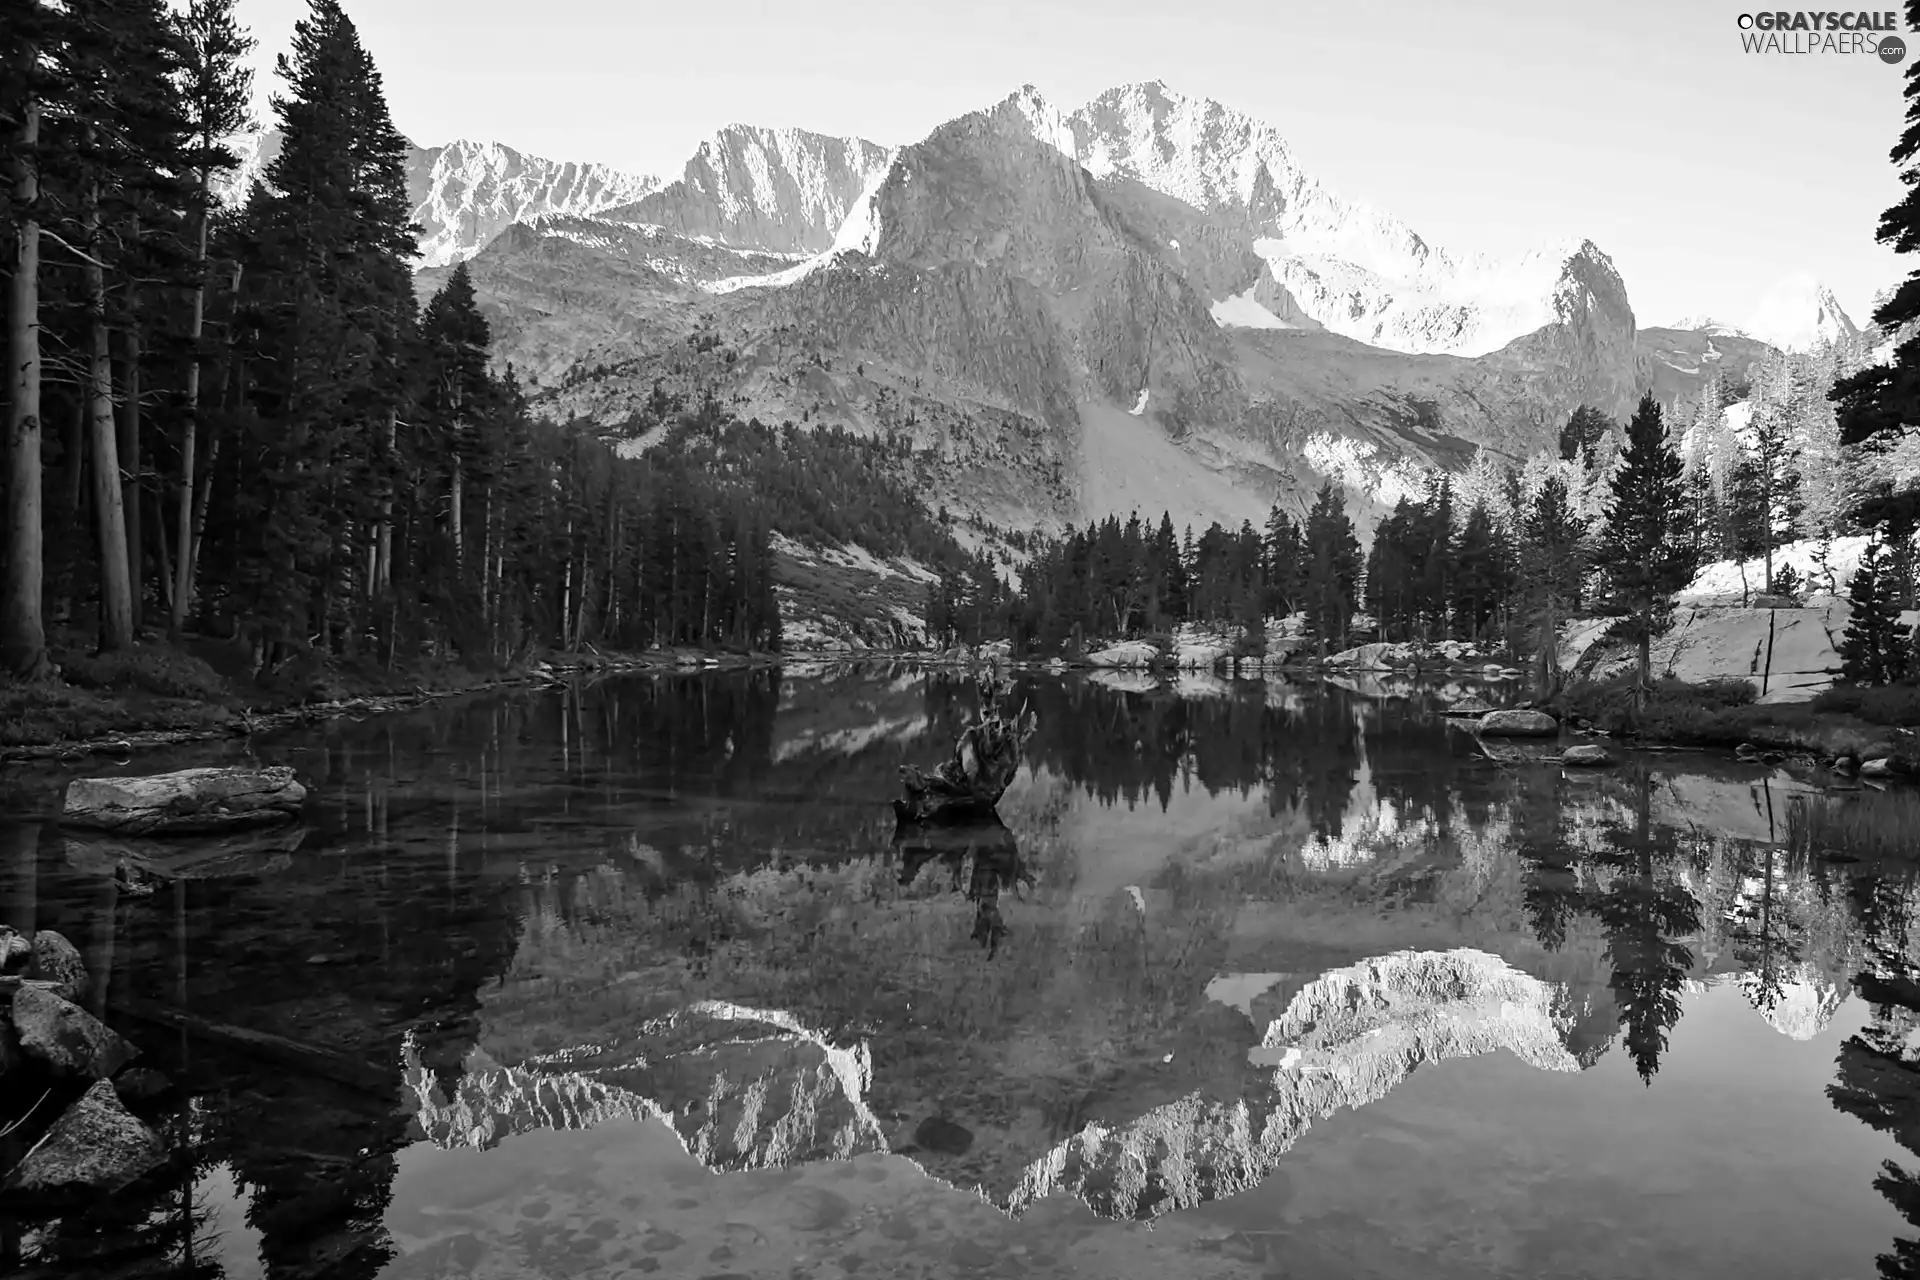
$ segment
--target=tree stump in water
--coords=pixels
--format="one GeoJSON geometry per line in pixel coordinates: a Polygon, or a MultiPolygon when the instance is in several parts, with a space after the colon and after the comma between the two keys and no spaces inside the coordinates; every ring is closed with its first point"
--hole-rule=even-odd
{"type": "Polygon", "coordinates": [[[68,785],[61,822],[67,826],[133,835],[206,833],[269,825],[291,820],[299,815],[307,793],[288,766],[266,767],[200,768],[147,777],[78,779],[68,785]]]}
{"type": "Polygon", "coordinates": [[[951,758],[930,773],[910,765],[900,768],[904,797],[894,802],[897,818],[903,824],[978,822],[994,814],[997,803],[1019,770],[1025,745],[1037,725],[1030,711],[1011,720],[1002,717],[989,697],[985,713],[961,735],[951,758]]]}

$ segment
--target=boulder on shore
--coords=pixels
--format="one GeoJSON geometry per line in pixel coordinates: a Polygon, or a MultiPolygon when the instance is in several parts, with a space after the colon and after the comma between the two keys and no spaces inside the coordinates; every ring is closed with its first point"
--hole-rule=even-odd
{"type": "Polygon", "coordinates": [[[288,766],[200,768],[147,777],[78,779],[68,785],[62,818],[64,825],[133,835],[213,832],[285,822],[299,815],[307,793],[288,766]]]}
{"type": "Polygon", "coordinates": [[[1560,725],[1550,714],[1536,710],[1499,710],[1488,713],[1480,719],[1478,730],[1481,734],[1491,736],[1544,737],[1558,735],[1560,725]]]}
{"type": "Polygon", "coordinates": [[[14,992],[11,1018],[23,1053],[42,1062],[58,1074],[106,1080],[134,1057],[136,1051],[119,1035],[74,1004],[43,988],[26,983],[14,992]]]}
{"type": "Polygon", "coordinates": [[[32,961],[29,976],[51,983],[53,992],[67,1000],[76,1000],[85,992],[88,982],[88,974],[79,952],[64,936],[54,930],[40,930],[35,934],[32,944],[32,961]]]}
{"type": "Polygon", "coordinates": [[[125,1187],[165,1161],[165,1146],[157,1134],[126,1110],[109,1081],[99,1080],[55,1122],[42,1139],[30,1150],[6,1182],[9,1189],[41,1194],[83,1191],[110,1193],[125,1187]]]}

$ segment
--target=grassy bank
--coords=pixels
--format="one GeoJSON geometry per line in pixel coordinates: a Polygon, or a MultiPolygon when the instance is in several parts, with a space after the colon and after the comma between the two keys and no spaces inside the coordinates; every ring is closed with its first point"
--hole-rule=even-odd
{"type": "Polygon", "coordinates": [[[1903,764],[1908,772],[1920,773],[1920,740],[1913,732],[1920,724],[1920,686],[1898,686],[1865,690],[1838,686],[1805,703],[1757,704],[1752,684],[1741,679],[1690,684],[1675,680],[1659,680],[1643,703],[1637,705],[1630,676],[1612,680],[1576,683],[1559,693],[1548,706],[1566,722],[1587,724],[1615,735],[1668,744],[1730,748],[1746,744],[1760,750],[1812,755],[1826,761],[1848,756],[1856,761],[1889,758],[1903,764]]]}
{"type": "Polygon", "coordinates": [[[674,669],[693,656],[739,666],[765,659],[757,655],[666,651],[637,655],[544,653],[508,667],[428,660],[391,670],[372,662],[301,657],[264,676],[253,671],[252,655],[230,642],[191,636],[178,643],[155,639],[118,653],[97,656],[72,638],[51,637],[60,679],[30,684],[0,681],[0,760],[39,759],[159,746],[262,730],[347,712],[399,710],[439,697],[541,681],[561,672],[602,669],[674,669]]]}

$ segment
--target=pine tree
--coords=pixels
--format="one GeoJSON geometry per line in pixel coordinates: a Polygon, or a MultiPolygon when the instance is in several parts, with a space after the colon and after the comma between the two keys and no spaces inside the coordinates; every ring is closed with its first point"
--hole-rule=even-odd
{"type": "Polygon", "coordinates": [[[1556,476],[1544,482],[1520,524],[1520,576],[1536,621],[1536,697],[1549,698],[1558,686],[1558,627],[1570,602],[1577,599],[1586,567],[1586,527],[1571,506],[1565,481],[1556,476]]]}
{"type": "Polygon", "coordinates": [[[138,291],[118,287],[145,259],[141,246],[157,213],[178,203],[170,199],[184,149],[186,124],[178,93],[178,73],[183,61],[178,34],[158,0],[83,0],[68,6],[67,39],[59,55],[70,77],[72,114],[61,155],[76,195],[76,208],[56,242],[80,264],[86,320],[81,349],[101,610],[100,646],[104,651],[132,645],[140,619],[141,562],[138,487],[140,444],[138,429],[138,326],[131,313],[138,291]],[[114,334],[122,333],[133,352],[118,388],[114,374],[114,334]],[[116,417],[116,402],[129,408],[116,417]]]}
{"type": "Polygon", "coordinates": [[[1330,479],[1323,484],[1310,511],[1305,532],[1306,579],[1305,588],[1306,621],[1310,633],[1319,640],[1323,655],[1329,640],[1344,649],[1347,630],[1357,602],[1363,566],[1362,554],[1350,519],[1346,513],[1343,494],[1330,479]]]}
{"type": "MultiPolygon", "coordinates": [[[[415,317],[410,262],[416,251],[406,188],[407,143],[391,125],[379,76],[337,0],[311,0],[310,15],[296,23],[291,52],[276,63],[290,93],[273,99],[284,142],[266,175],[267,192],[248,210],[252,236],[267,269],[254,273],[250,299],[266,335],[250,376],[256,408],[280,422],[287,446],[270,467],[263,509],[255,515],[262,557],[276,570],[252,589],[259,606],[307,635],[352,634],[360,628],[340,612],[356,574],[373,527],[383,519],[381,497],[396,485],[391,432],[406,391],[405,345],[415,317]]],[[[563,587],[571,614],[575,581],[568,577],[563,587]]]]}
{"type": "Polygon", "coordinates": [[[1885,589],[1880,559],[1881,547],[1869,546],[1849,584],[1850,616],[1839,647],[1845,679],[1856,685],[1875,686],[1895,682],[1907,674],[1912,645],[1906,628],[1900,624],[1898,606],[1885,589]]]}
{"type": "Polygon", "coordinates": [[[186,12],[176,18],[184,49],[184,106],[189,137],[184,160],[195,182],[188,208],[194,268],[190,321],[175,511],[174,578],[171,592],[170,631],[178,636],[190,612],[196,587],[195,530],[205,513],[196,511],[196,477],[201,445],[202,381],[208,353],[203,350],[209,287],[209,246],[214,214],[213,177],[234,167],[238,159],[225,142],[247,125],[253,73],[243,62],[256,43],[233,19],[234,0],[192,0],[186,12]]]}
{"type": "Polygon", "coordinates": [[[1744,456],[1729,470],[1723,516],[1726,551],[1738,562],[1743,592],[1742,607],[1750,603],[1750,587],[1747,575],[1747,564],[1768,551],[1768,502],[1765,478],[1758,460],[1744,456]]]}
{"type": "Polygon", "coordinates": [[[1499,608],[1513,590],[1514,569],[1512,548],[1484,502],[1477,502],[1471,507],[1457,545],[1456,629],[1461,638],[1474,642],[1486,634],[1499,608]]]}
{"type": "MultiPolygon", "coordinates": [[[[1829,394],[1837,406],[1840,441],[1851,446],[1871,439],[1903,437],[1920,419],[1920,324],[1920,268],[1916,268],[1873,311],[1872,322],[1890,335],[1906,327],[1912,331],[1896,348],[1890,364],[1872,364],[1836,381],[1829,394]]],[[[1902,255],[1920,252],[1920,131],[1920,61],[1914,61],[1904,73],[1905,126],[1890,155],[1907,190],[1902,199],[1882,214],[1875,239],[1902,255]]],[[[1910,524],[1920,520],[1920,488],[1907,484],[1897,493],[1883,494],[1872,513],[1862,512],[1860,518],[1878,523],[1897,518],[1910,524]]],[[[1906,9],[1909,26],[1920,25],[1920,0],[1909,0],[1906,9]]]]}
{"type": "Polygon", "coordinates": [[[1650,638],[1662,624],[1673,595],[1687,584],[1694,570],[1690,547],[1681,462],[1668,436],[1658,402],[1650,394],[1645,394],[1627,428],[1627,446],[1622,464],[1612,479],[1605,521],[1595,559],[1606,578],[1615,607],[1630,617],[1639,648],[1638,685],[1643,692],[1651,688],[1650,638]]]}
{"type": "Polygon", "coordinates": [[[0,469],[4,469],[5,520],[0,563],[0,673],[34,681],[51,675],[43,615],[44,550],[42,474],[40,253],[45,212],[41,199],[42,118],[46,102],[63,91],[43,53],[58,40],[63,13],[35,0],[0,0],[0,67],[0,114],[8,133],[0,144],[10,180],[7,209],[13,250],[6,307],[7,415],[0,469]]]}
{"type": "Polygon", "coordinates": [[[1752,458],[1753,478],[1760,510],[1765,579],[1770,583],[1773,577],[1773,552],[1780,543],[1782,531],[1791,529],[1799,517],[1801,486],[1791,429],[1793,415],[1790,401],[1776,400],[1756,409],[1753,424],[1755,446],[1752,458]]]}
{"type": "Polygon", "coordinates": [[[1613,422],[1592,405],[1582,404],[1575,409],[1559,435],[1559,455],[1562,460],[1571,462],[1580,457],[1586,458],[1589,468],[1598,465],[1601,446],[1612,435],[1613,422]]]}

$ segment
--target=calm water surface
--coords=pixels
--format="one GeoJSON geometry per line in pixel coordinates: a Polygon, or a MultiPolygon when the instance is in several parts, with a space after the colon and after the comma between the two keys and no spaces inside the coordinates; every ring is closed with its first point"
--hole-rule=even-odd
{"type": "MultiPolygon", "coordinates": [[[[147,1111],[181,1153],[170,1168],[82,1215],[0,1221],[0,1266],[28,1274],[265,1277],[1563,1277],[1920,1275],[1920,1029],[1915,887],[1893,869],[1789,858],[1786,816],[1808,787],[1786,772],[1692,755],[1647,756],[1583,775],[1509,751],[1497,760],[1431,710],[1445,690],[1391,683],[1035,678],[1018,687],[1042,725],[995,827],[900,839],[889,810],[899,764],[937,761],[977,702],[964,678],[870,666],[612,680],[256,739],[257,759],[294,765],[314,792],[303,827],[266,845],[130,851],[58,828],[58,774],[13,772],[0,786],[0,917],[18,928],[57,928],[83,949],[95,982],[86,999],[180,1086],[147,1111]],[[239,1048],[248,1031],[280,1037],[277,1051],[239,1048]]],[[[134,773],[245,757],[225,744],[116,767],[134,773]]]]}

